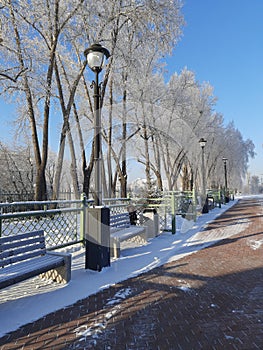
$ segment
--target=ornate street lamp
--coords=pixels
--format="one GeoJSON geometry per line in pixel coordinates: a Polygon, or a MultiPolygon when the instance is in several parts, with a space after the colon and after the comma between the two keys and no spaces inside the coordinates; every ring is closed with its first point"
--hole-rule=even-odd
{"type": "Polygon", "coordinates": [[[92,86],[94,90],[94,150],[95,172],[95,183],[94,208],[87,208],[86,220],[87,224],[87,232],[85,232],[85,244],[86,248],[85,261],[85,268],[94,270],[101,271],[103,267],[110,266],[110,211],[108,207],[102,207],[102,200],[101,169],[101,95],[99,79],[99,74],[102,70],[105,59],[109,58],[110,54],[108,50],[97,43],[87,48],[84,53],[86,57],[88,66],[95,74],[95,81],[92,82],[92,86]]]}
{"type": "Polygon", "coordinates": [[[85,55],[87,59],[87,63],[91,70],[92,70],[97,73],[101,72],[103,68],[104,60],[109,58],[110,54],[108,50],[97,43],[93,44],[88,48],[84,51],[84,55],[85,55]]]}
{"type": "Polygon", "coordinates": [[[102,201],[101,171],[101,120],[100,101],[101,97],[100,93],[99,74],[102,70],[105,59],[109,58],[110,54],[108,50],[97,43],[95,43],[85,50],[84,54],[87,60],[88,67],[95,73],[95,81],[92,82],[92,86],[94,89],[94,150],[95,172],[95,195],[94,202],[95,206],[100,206],[102,201]]]}
{"type": "Polygon", "coordinates": [[[206,140],[203,138],[202,137],[199,141],[200,146],[202,151],[202,197],[202,203],[203,207],[202,209],[202,213],[208,213],[208,202],[206,194],[206,184],[205,171],[204,154],[204,150],[207,140],[206,140]]]}

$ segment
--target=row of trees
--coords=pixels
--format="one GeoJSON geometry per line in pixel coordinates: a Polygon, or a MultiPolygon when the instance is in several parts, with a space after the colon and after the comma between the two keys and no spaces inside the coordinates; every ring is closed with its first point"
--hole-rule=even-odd
{"type": "MultiPolygon", "coordinates": [[[[6,145],[0,142],[0,172],[1,176],[0,181],[0,201],[17,201],[34,200],[36,177],[36,170],[33,158],[32,149],[31,147],[14,146],[6,145]]],[[[49,155],[45,174],[47,181],[47,192],[52,194],[56,164],[56,154],[53,152],[49,152],[49,155]]],[[[61,179],[60,194],[64,198],[69,196],[71,192],[71,178],[67,170],[70,165],[68,161],[65,160],[62,171],[61,179]]]]}
{"type": "Polygon", "coordinates": [[[252,177],[250,173],[247,173],[247,176],[244,185],[244,190],[246,193],[255,194],[262,194],[263,192],[263,178],[258,176],[253,175],[252,177]]]}
{"type": "Polygon", "coordinates": [[[224,125],[223,116],[215,111],[216,101],[210,84],[197,82],[193,73],[186,69],[178,74],[174,73],[167,82],[165,75],[164,57],[170,53],[180,38],[183,24],[180,0],[145,1],[123,0],[89,0],[1,0],[0,64],[0,92],[9,102],[17,105],[17,126],[28,143],[25,147],[34,171],[35,200],[47,199],[49,189],[54,200],[58,197],[64,169],[70,170],[71,182],[76,198],[83,190],[88,196],[92,188],[92,174],[94,162],[93,141],[93,126],[94,114],[90,84],[92,76],[86,69],[86,62],[82,52],[93,42],[101,42],[111,53],[101,87],[103,155],[103,185],[105,197],[115,196],[118,183],[121,188],[121,196],[126,198],[129,166],[138,162],[144,166],[147,183],[147,189],[150,193],[154,180],[159,190],[163,190],[163,181],[167,181],[169,189],[177,189],[178,179],[182,177],[184,190],[200,183],[200,148],[198,144],[200,137],[207,138],[206,155],[206,175],[210,186],[222,185],[223,173],[222,157],[227,157],[232,186],[239,187],[247,169],[248,160],[254,153],[254,144],[249,140],[244,140],[233,124],[224,125]],[[51,177],[49,172],[50,150],[50,129],[58,131],[58,150],[51,177]]]}

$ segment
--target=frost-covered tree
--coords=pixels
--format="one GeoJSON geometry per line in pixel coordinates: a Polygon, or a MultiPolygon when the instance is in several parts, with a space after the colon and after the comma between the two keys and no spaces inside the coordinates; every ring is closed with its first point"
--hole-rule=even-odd
{"type": "Polygon", "coordinates": [[[249,157],[253,156],[254,146],[250,140],[244,140],[234,125],[224,126],[224,118],[215,112],[216,100],[210,84],[197,82],[193,73],[186,69],[171,76],[168,82],[164,79],[164,57],[174,49],[181,34],[183,23],[181,12],[182,2],[178,0],[133,1],[129,0],[19,0],[2,0],[0,10],[1,14],[0,51],[0,94],[18,105],[17,125],[32,143],[35,173],[35,199],[45,199],[51,187],[54,200],[58,197],[65,167],[70,169],[71,183],[77,198],[82,190],[89,196],[92,186],[92,177],[94,161],[93,133],[94,111],[90,85],[94,74],[87,69],[83,51],[94,42],[100,42],[110,51],[111,56],[101,76],[102,133],[104,162],[102,167],[104,196],[115,196],[118,182],[121,186],[121,196],[126,197],[129,171],[129,159],[136,159],[144,166],[149,194],[154,181],[160,191],[166,179],[169,189],[176,189],[181,178],[184,177],[184,187],[198,186],[200,181],[200,148],[197,142],[201,136],[207,139],[206,156],[206,175],[209,185],[221,185],[222,157],[228,157],[230,183],[237,186],[246,172],[249,157]],[[50,136],[57,138],[56,163],[48,162],[50,136]],[[79,176],[79,166],[83,172],[79,176]],[[52,186],[47,185],[47,180],[52,186]]]}
{"type": "Polygon", "coordinates": [[[25,200],[32,200],[33,198],[35,181],[35,170],[32,161],[31,155],[30,148],[26,147],[22,147],[8,146],[0,142],[0,171],[1,175],[0,182],[0,192],[1,196],[0,201],[7,199],[10,201],[25,200]]]}
{"type": "Polygon", "coordinates": [[[76,13],[78,12],[83,1],[33,1],[22,0],[18,2],[9,0],[3,0],[1,12],[5,39],[1,43],[1,50],[4,54],[5,59],[1,60],[1,67],[16,67],[19,73],[16,80],[10,83],[10,79],[6,79],[2,86],[2,91],[13,95],[20,106],[21,120],[25,128],[30,128],[36,168],[35,199],[45,199],[47,195],[46,178],[45,173],[48,156],[49,134],[51,114],[54,107],[54,101],[59,96],[61,108],[65,107],[63,111],[64,125],[68,114],[79,77],[78,73],[69,95],[69,102],[63,101],[59,90],[58,63],[59,53],[65,49],[70,52],[67,40],[67,29],[72,27],[76,13]],[[57,77],[56,86],[54,80],[57,77]]]}
{"type": "MultiPolygon", "coordinates": [[[[135,93],[139,86],[140,93],[145,90],[143,86],[151,76],[158,66],[159,59],[169,53],[176,44],[181,33],[181,27],[183,23],[182,17],[180,13],[181,5],[181,1],[153,1],[149,2],[141,1],[134,2],[126,1],[109,2],[110,9],[104,9],[100,15],[104,20],[105,24],[99,35],[104,38],[104,41],[110,44],[108,47],[112,54],[110,79],[111,83],[109,101],[111,106],[119,104],[121,108],[121,116],[120,120],[121,130],[121,148],[120,153],[114,150],[112,109],[110,110],[107,129],[105,133],[108,149],[107,156],[109,187],[114,190],[117,178],[120,180],[122,196],[127,196],[127,149],[126,145],[134,134],[134,130],[128,130],[127,126],[130,122],[134,122],[134,119],[129,120],[128,105],[138,102],[135,93]],[[113,174],[112,160],[114,160],[115,170],[115,174],[113,174]],[[104,36],[110,34],[108,41],[104,36]],[[110,18],[106,17],[110,14],[110,18]]],[[[143,119],[138,122],[143,124],[143,119]]]]}

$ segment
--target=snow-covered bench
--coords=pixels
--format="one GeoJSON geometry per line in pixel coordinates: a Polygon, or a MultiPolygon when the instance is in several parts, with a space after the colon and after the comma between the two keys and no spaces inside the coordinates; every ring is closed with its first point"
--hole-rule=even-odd
{"type": "Polygon", "coordinates": [[[47,252],[45,244],[44,231],[40,230],[0,238],[0,288],[4,288],[27,279],[38,275],[42,278],[46,278],[51,279],[57,282],[68,282],[71,278],[71,255],[64,253],[47,252]]]}
{"type": "Polygon", "coordinates": [[[147,240],[147,228],[143,226],[131,225],[129,212],[125,212],[117,214],[110,216],[110,240],[111,256],[116,258],[120,256],[120,243],[126,240],[128,240],[136,236],[140,236],[143,240],[147,240]]]}

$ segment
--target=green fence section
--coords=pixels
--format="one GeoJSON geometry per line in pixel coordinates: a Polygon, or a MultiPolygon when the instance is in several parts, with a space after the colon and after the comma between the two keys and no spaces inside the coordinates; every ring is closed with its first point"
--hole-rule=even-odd
{"type": "Polygon", "coordinates": [[[154,210],[159,215],[160,229],[162,231],[169,231],[175,234],[176,232],[176,216],[179,215],[190,220],[195,220],[198,212],[198,207],[196,197],[194,191],[170,191],[162,194],[162,196],[154,198],[136,199],[133,198],[131,202],[136,209],[137,215],[143,214],[144,211],[154,210]]]}
{"type": "MultiPolygon", "coordinates": [[[[83,241],[85,229],[86,213],[86,208],[92,205],[92,201],[86,199],[84,194],[80,200],[33,202],[0,203],[0,236],[7,236],[29,231],[43,229],[45,233],[47,248],[52,249],[78,243],[83,241]]],[[[159,215],[160,231],[169,231],[176,234],[176,217],[179,215],[189,220],[195,220],[201,209],[199,201],[194,191],[181,192],[181,191],[165,192],[158,198],[132,198],[103,199],[103,205],[110,207],[110,214],[115,214],[128,211],[136,214],[138,224],[142,224],[141,219],[145,211],[153,211],[159,215]]],[[[213,200],[213,206],[224,203],[222,192],[209,190],[207,193],[208,197],[213,200]]]]}
{"type": "Polygon", "coordinates": [[[0,208],[1,212],[0,217],[0,236],[7,236],[29,231],[44,229],[47,247],[49,248],[70,245],[81,241],[81,218],[83,214],[83,209],[86,205],[85,200],[81,200],[77,201],[56,201],[34,202],[1,203],[0,204],[0,208]]]}
{"type": "Polygon", "coordinates": [[[216,206],[221,207],[222,203],[226,202],[224,200],[223,190],[208,190],[207,192],[207,196],[209,201],[209,205],[210,209],[214,208],[216,206]]]}

